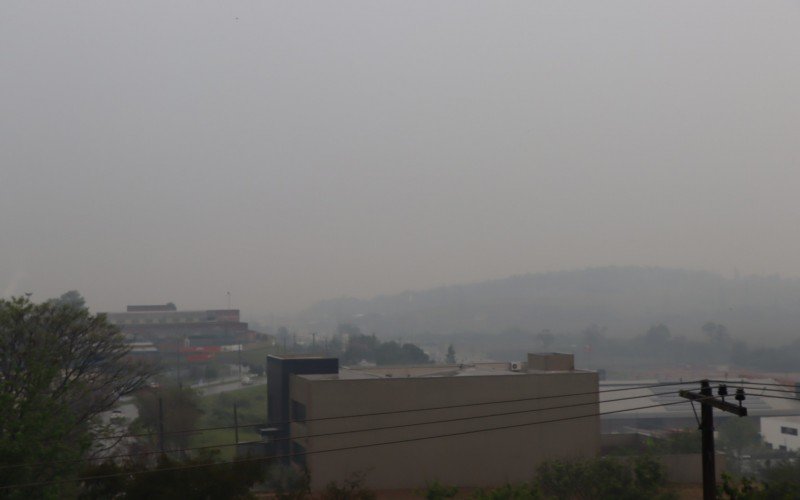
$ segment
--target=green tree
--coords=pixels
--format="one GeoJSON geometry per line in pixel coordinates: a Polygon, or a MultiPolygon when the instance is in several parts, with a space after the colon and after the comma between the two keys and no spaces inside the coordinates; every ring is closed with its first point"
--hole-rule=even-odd
{"type": "MultiPolygon", "coordinates": [[[[77,472],[77,460],[90,454],[93,435],[100,414],[111,409],[123,395],[129,394],[145,384],[152,371],[148,366],[129,360],[129,350],[119,329],[108,323],[104,315],[91,315],[78,292],[69,292],[60,298],[37,304],[24,297],[0,299],[0,484],[11,485],[48,479],[53,480],[73,478],[77,472]]],[[[0,490],[0,498],[59,498],[70,495],[68,483],[33,488],[0,490]]]]}
{"type": "Polygon", "coordinates": [[[375,350],[375,356],[374,358],[377,365],[394,365],[402,363],[402,348],[396,341],[388,341],[380,344],[375,350]]]}
{"type": "Polygon", "coordinates": [[[718,427],[719,438],[718,439],[720,449],[733,452],[736,457],[740,457],[743,451],[749,448],[754,448],[760,446],[762,442],[757,422],[749,417],[737,418],[730,417],[724,419],[718,427]]]}
{"type": "Polygon", "coordinates": [[[303,500],[310,497],[310,477],[307,470],[303,470],[278,464],[273,464],[267,469],[265,485],[278,500],[303,500]]]}
{"type": "Polygon", "coordinates": [[[582,331],[583,342],[588,345],[594,347],[605,339],[608,330],[606,326],[600,327],[596,324],[592,324],[582,331]]]}
{"type": "Polygon", "coordinates": [[[702,326],[702,330],[706,335],[711,342],[726,343],[730,341],[730,335],[727,329],[723,324],[719,324],[711,322],[707,322],[702,326]]]}
{"type": "Polygon", "coordinates": [[[633,459],[625,461],[610,457],[588,460],[576,460],[572,461],[556,460],[545,462],[539,466],[535,484],[546,498],[567,499],[604,499],[637,500],[643,498],[670,498],[670,493],[665,490],[666,476],[662,465],[649,455],[642,455],[633,459]]]}
{"type": "Polygon", "coordinates": [[[453,344],[450,344],[448,347],[446,357],[446,363],[450,364],[454,364],[456,363],[455,350],[453,344]]]}
{"type": "Polygon", "coordinates": [[[718,498],[734,500],[792,500],[800,498],[800,472],[797,465],[786,462],[767,468],[763,473],[764,477],[762,481],[747,477],[735,478],[726,473],[722,473],[723,481],[718,487],[718,498]]]}
{"type": "Polygon", "coordinates": [[[357,472],[344,479],[342,486],[335,482],[329,483],[319,497],[322,500],[373,500],[378,497],[375,492],[365,487],[365,474],[362,472],[357,472]]]}
{"type": "Polygon", "coordinates": [[[402,364],[426,364],[431,362],[430,358],[419,346],[410,343],[402,344],[402,356],[401,360],[402,364]]]}
{"type": "Polygon", "coordinates": [[[701,438],[699,430],[695,429],[688,429],[671,432],[662,438],[656,439],[649,439],[647,443],[649,451],[655,454],[676,454],[701,453],[701,438]]]}
{"type": "Polygon", "coordinates": [[[659,324],[650,327],[646,333],[644,338],[646,343],[651,346],[662,346],[668,342],[671,337],[671,333],[668,327],[663,324],[659,324]]]}
{"type": "MultiPolygon", "coordinates": [[[[161,402],[163,413],[163,424],[165,436],[165,448],[184,448],[189,446],[192,433],[178,432],[188,429],[196,428],[199,420],[203,413],[200,407],[200,397],[193,389],[186,387],[168,386],[156,389],[147,389],[137,393],[135,400],[139,415],[136,423],[155,435],[159,430],[159,398],[161,402]]],[[[157,437],[153,436],[152,442],[157,443],[157,437]]]]}
{"type": "Polygon", "coordinates": [[[471,496],[475,500],[538,500],[544,498],[536,486],[526,483],[512,485],[508,484],[497,488],[486,490],[480,490],[471,496]]]}
{"type": "MultiPolygon", "coordinates": [[[[431,362],[430,357],[420,348],[414,344],[408,343],[402,345],[396,341],[382,342],[378,340],[375,334],[367,335],[358,333],[349,335],[346,349],[340,355],[341,362],[346,365],[359,363],[363,361],[376,363],[378,365],[393,365],[426,364],[431,362]]],[[[352,325],[340,324],[340,330],[354,331],[352,325]]]]}
{"type": "Polygon", "coordinates": [[[800,463],[789,460],[776,462],[762,472],[763,480],[763,488],[766,494],[763,498],[774,499],[795,499],[800,498],[800,463]]]}
{"type": "Polygon", "coordinates": [[[375,362],[376,349],[379,343],[375,335],[351,334],[348,340],[346,349],[342,356],[342,361],[346,364],[354,364],[362,361],[375,362]]]}
{"type": "Polygon", "coordinates": [[[82,309],[85,308],[85,300],[77,290],[71,290],[61,295],[58,299],[54,299],[54,302],[59,305],[67,305],[82,309]]]}
{"type": "Polygon", "coordinates": [[[263,476],[261,464],[254,460],[247,460],[231,463],[216,463],[219,451],[209,451],[194,457],[177,460],[164,456],[160,457],[155,467],[146,467],[139,463],[128,463],[120,465],[108,461],[95,467],[87,468],[82,474],[83,480],[79,495],[79,500],[97,500],[113,498],[121,498],[127,500],[164,500],[177,498],[191,500],[242,500],[254,498],[250,491],[251,487],[263,476]],[[100,478],[96,476],[110,476],[100,478]]]}
{"type": "Polygon", "coordinates": [[[454,486],[445,485],[436,480],[431,483],[428,483],[426,489],[418,492],[418,495],[428,500],[443,500],[455,497],[458,493],[458,488],[454,486]]]}

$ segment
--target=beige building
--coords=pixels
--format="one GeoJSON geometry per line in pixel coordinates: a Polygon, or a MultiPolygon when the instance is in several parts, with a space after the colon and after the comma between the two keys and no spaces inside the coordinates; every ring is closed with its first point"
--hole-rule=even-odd
{"type": "Polygon", "coordinates": [[[365,472],[366,486],[376,489],[407,489],[420,488],[433,481],[466,487],[496,485],[530,480],[537,465],[547,458],[596,457],[600,449],[600,423],[598,413],[598,378],[595,372],[574,369],[572,354],[529,354],[527,363],[485,363],[470,365],[433,365],[414,367],[377,367],[353,369],[340,369],[338,373],[291,375],[289,382],[292,463],[309,468],[313,490],[320,490],[330,481],[341,481],[354,473],[365,472]]]}

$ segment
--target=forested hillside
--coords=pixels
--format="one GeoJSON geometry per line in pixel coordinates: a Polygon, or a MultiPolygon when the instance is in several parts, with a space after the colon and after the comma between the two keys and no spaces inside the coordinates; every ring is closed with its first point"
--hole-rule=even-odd
{"type": "Polygon", "coordinates": [[[539,274],[526,274],[503,279],[381,296],[366,300],[343,298],[324,301],[313,305],[298,316],[297,325],[323,331],[343,322],[355,323],[363,330],[387,337],[408,335],[469,333],[496,334],[512,329],[566,331],[579,331],[591,324],[604,326],[610,336],[631,336],[640,334],[651,325],[663,323],[679,334],[702,336],[701,327],[707,320],[725,324],[733,336],[756,341],[781,342],[795,337],[800,328],[800,280],[768,276],[753,276],[729,278],[709,272],[675,269],[628,267],[607,267],[539,274]]]}

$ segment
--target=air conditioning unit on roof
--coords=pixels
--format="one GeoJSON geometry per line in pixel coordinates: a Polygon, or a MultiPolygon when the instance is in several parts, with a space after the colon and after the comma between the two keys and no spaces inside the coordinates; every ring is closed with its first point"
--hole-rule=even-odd
{"type": "Polygon", "coordinates": [[[520,362],[511,362],[509,367],[511,371],[517,372],[522,370],[522,363],[520,362]]]}

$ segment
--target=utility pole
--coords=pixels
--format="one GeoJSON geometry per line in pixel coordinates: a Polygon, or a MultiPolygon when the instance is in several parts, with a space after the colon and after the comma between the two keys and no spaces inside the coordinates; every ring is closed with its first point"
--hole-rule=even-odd
{"type": "Polygon", "coordinates": [[[313,332],[311,333],[312,337],[312,348],[315,349],[316,347],[316,340],[317,332],[313,332]]]}
{"type": "Polygon", "coordinates": [[[179,390],[182,390],[182,385],[180,371],[180,352],[181,340],[179,337],[176,344],[176,355],[177,377],[177,382],[179,390]]]}
{"type": "Polygon", "coordinates": [[[235,443],[239,445],[239,432],[238,417],[237,404],[238,403],[234,402],[233,407],[234,418],[235,438],[235,443]]]}
{"type": "Polygon", "coordinates": [[[709,381],[704,379],[701,383],[701,388],[699,393],[685,390],[681,390],[679,395],[684,398],[701,403],[701,420],[700,425],[702,449],[703,500],[716,500],[716,492],[715,455],[713,416],[713,407],[731,413],[740,417],[747,416],[747,408],[742,406],[742,402],[745,398],[744,388],[737,388],[735,399],[739,402],[738,406],[723,400],[728,394],[727,385],[721,384],[718,389],[718,395],[720,399],[715,398],[709,381]]]}
{"type": "Polygon", "coordinates": [[[238,346],[238,364],[239,378],[241,381],[242,377],[242,345],[241,342],[238,346]]]}
{"type": "MultiPolygon", "coordinates": [[[[709,404],[701,404],[701,455],[703,480],[704,500],[712,499],[716,498],[715,445],[714,438],[713,415],[713,407],[709,404]]],[[[702,381],[700,394],[707,398],[713,397],[713,393],[708,381],[702,381]]]]}
{"type": "Polygon", "coordinates": [[[164,454],[164,427],[163,406],[163,402],[161,396],[159,396],[158,401],[158,417],[159,435],[158,433],[159,439],[159,448],[162,454],[164,454]]]}

